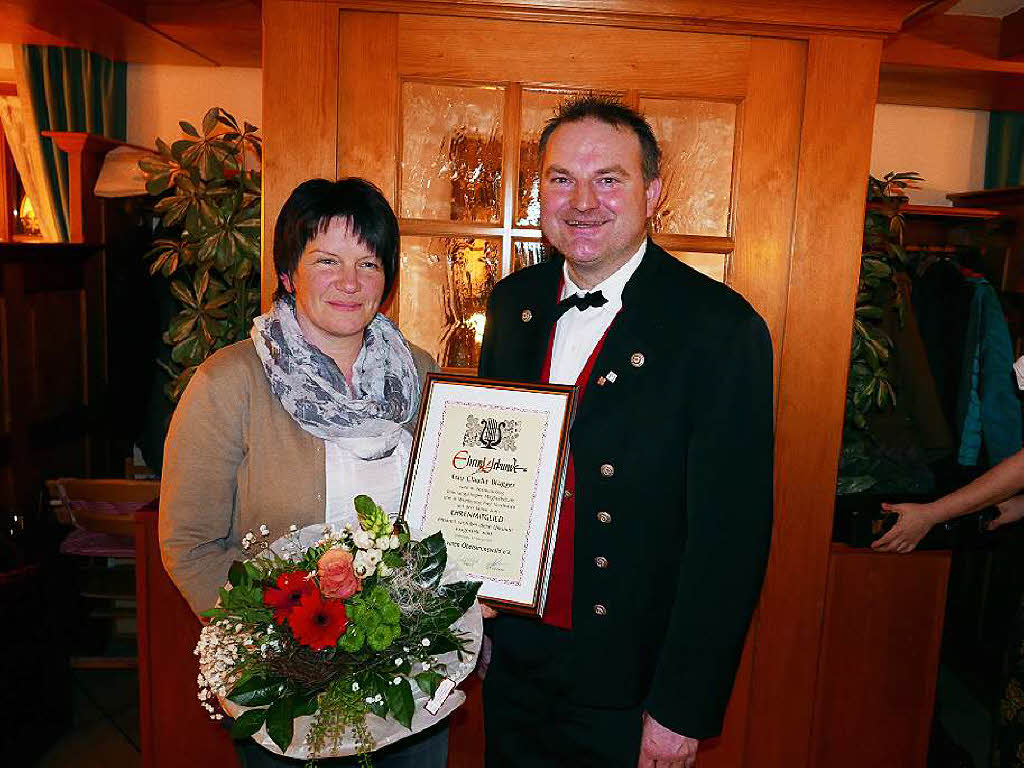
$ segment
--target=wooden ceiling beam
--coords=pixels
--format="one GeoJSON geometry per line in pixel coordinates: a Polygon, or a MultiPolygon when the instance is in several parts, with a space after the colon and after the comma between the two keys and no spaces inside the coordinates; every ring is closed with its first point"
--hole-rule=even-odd
{"type": "Polygon", "coordinates": [[[921,0],[783,0],[718,0],[712,4],[704,0],[532,0],[318,0],[344,9],[401,13],[475,17],[527,21],[545,21],[715,32],[797,36],[826,33],[851,35],[884,36],[898,33],[906,17],[922,5],[921,0]]]}
{"type": "Polygon", "coordinates": [[[1018,61],[1024,61],[1024,7],[1002,19],[1000,37],[1000,45],[999,56],[1004,59],[1018,61]]]}
{"type": "Polygon", "coordinates": [[[905,32],[935,17],[943,15],[961,0],[933,0],[935,1],[924,3],[922,6],[906,17],[902,25],[901,31],[905,32]]]}
{"type": "Polygon", "coordinates": [[[128,15],[118,8],[98,0],[0,0],[0,43],[59,45],[86,49],[118,61],[157,63],[184,65],[212,65],[213,60],[128,15]]]}

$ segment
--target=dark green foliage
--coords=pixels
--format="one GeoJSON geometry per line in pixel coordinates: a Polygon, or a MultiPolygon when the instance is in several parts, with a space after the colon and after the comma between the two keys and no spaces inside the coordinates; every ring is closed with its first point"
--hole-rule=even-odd
{"type": "Polygon", "coordinates": [[[904,219],[901,209],[906,203],[905,190],[922,179],[916,172],[890,173],[880,179],[869,177],[859,280],[856,298],[850,365],[847,384],[843,438],[837,492],[841,494],[861,492],[876,485],[872,459],[876,441],[869,428],[868,417],[873,411],[886,411],[893,407],[896,397],[891,381],[890,364],[893,342],[883,327],[883,320],[887,312],[897,311],[901,322],[905,310],[895,280],[897,273],[905,271],[910,261],[901,243],[904,219]]]}
{"type": "Polygon", "coordinates": [[[234,116],[215,106],[204,115],[201,132],[184,120],[179,124],[186,137],[169,145],[157,138],[159,158],[143,160],[139,164],[146,177],[149,194],[162,196],[153,209],[161,216],[162,233],[147,256],[152,259],[150,271],[172,278],[171,292],[182,308],[167,327],[163,340],[172,347],[171,362],[164,366],[172,380],[166,389],[171,400],[176,403],[198,365],[215,350],[247,337],[260,300],[261,171],[257,169],[263,146],[255,126],[245,123],[240,127],[234,116]]]}

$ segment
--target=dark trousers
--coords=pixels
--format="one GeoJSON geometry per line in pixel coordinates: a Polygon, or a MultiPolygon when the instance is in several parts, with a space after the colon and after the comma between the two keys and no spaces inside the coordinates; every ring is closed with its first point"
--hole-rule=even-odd
{"type": "Polygon", "coordinates": [[[637,768],[642,727],[642,706],[620,708],[588,706],[573,700],[571,694],[571,640],[564,643],[555,640],[547,647],[544,661],[538,665],[533,659],[526,661],[496,647],[483,686],[486,733],[486,768],[637,768]]]}
{"type": "MultiPolygon", "coordinates": [[[[447,721],[374,752],[370,757],[374,768],[445,768],[447,763],[449,729],[447,721]]],[[[250,739],[235,743],[242,768],[302,768],[306,761],[283,757],[263,748],[250,739]]],[[[325,759],[317,761],[319,768],[354,768],[361,765],[360,758],[353,756],[344,758],[325,759]]]]}

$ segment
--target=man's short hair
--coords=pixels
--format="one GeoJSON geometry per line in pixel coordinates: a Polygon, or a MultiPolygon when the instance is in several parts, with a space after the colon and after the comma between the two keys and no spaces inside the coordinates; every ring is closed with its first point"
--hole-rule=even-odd
{"type": "Polygon", "coordinates": [[[381,260],[385,281],[382,302],[388,298],[398,273],[400,240],[396,215],[380,190],[366,179],[352,177],[338,180],[312,179],[303,182],[294,189],[282,208],[275,225],[273,253],[275,271],[278,276],[278,286],[274,299],[280,298],[286,291],[281,280],[282,275],[292,277],[307,246],[316,236],[326,231],[334,219],[347,222],[356,238],[381,260]]]}
{"type": "Polygon", "coordinates": [[[591,119],[619,128],[627,128],[633,131],[639,140],[641,152],[641,169],[645,186],[660,175],[661,151],[651,126],[640,113],[624,105],[616,97],[591,93],[570,97],[561,103],[555,116],[548,120],[540,136],[538,151],[538,155],[542,163],[548,141],[552,133],[561,125],[591,119]]]}

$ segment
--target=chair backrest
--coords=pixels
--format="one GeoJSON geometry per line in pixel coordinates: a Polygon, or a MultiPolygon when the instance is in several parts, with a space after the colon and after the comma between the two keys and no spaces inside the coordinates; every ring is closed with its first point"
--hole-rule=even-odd
{"type": "Polygon", "coordinates": [[[134,512],[159,496],[160,481],[150,480],[60,478],[45,481],[58,520],[67,524],[73,524],[90,531],[129,536],[134,535],[134,512]]]}

